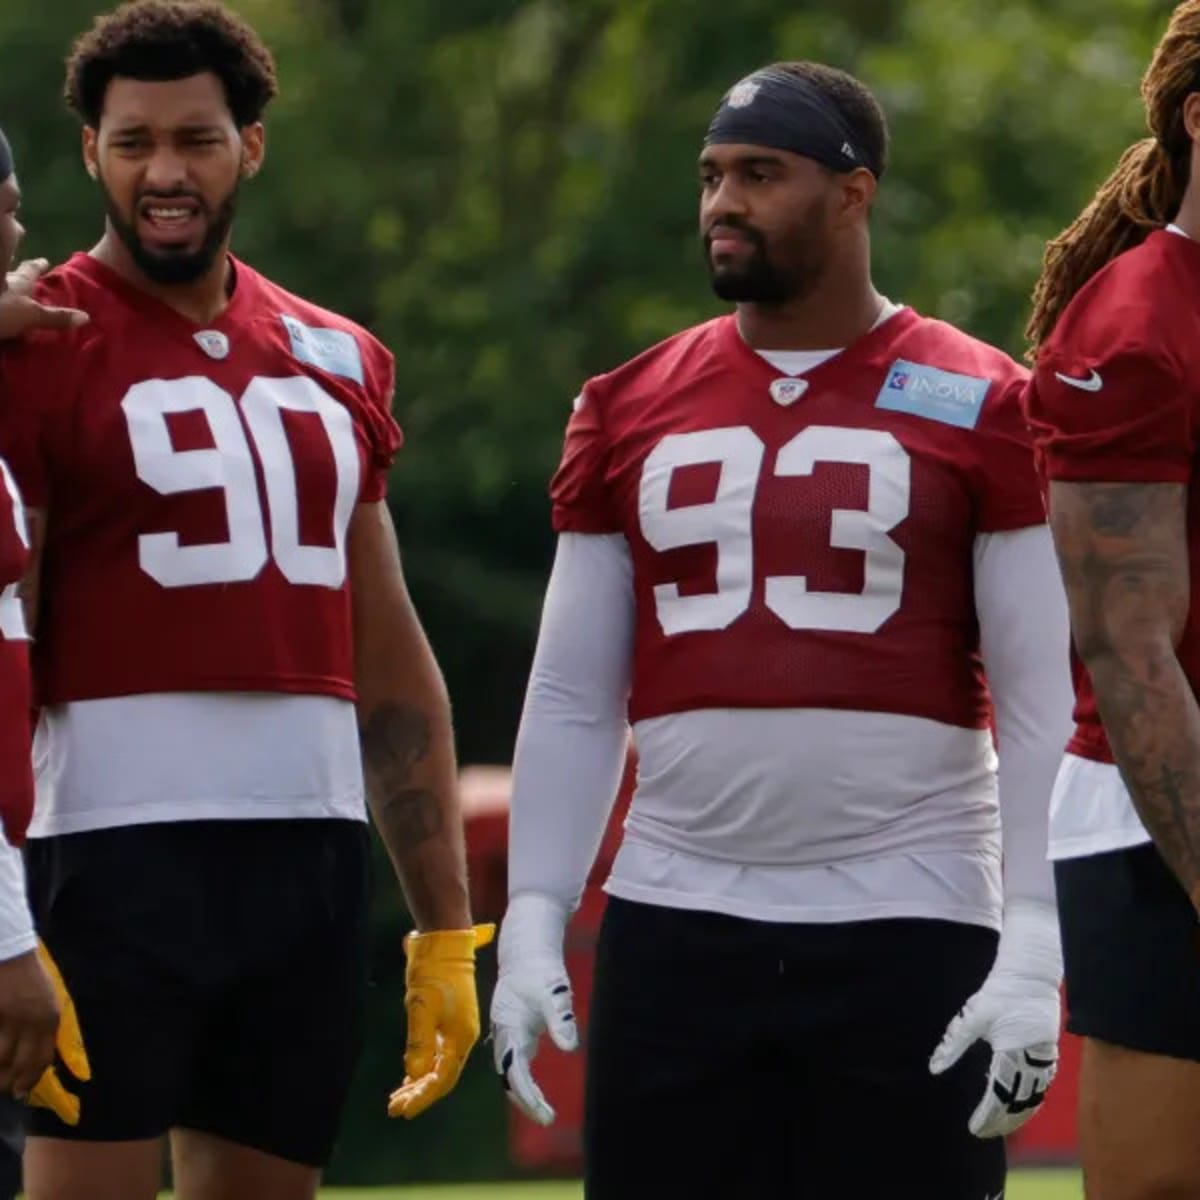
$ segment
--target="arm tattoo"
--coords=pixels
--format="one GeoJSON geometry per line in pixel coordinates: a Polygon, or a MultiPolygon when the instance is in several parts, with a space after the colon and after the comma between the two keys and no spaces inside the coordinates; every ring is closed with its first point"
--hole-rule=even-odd
{"type": "Polygon", "coordinates": [[[1200,905],[1200,709],[1175,652],[1190,606],[1185,489],[1174,484],[1054,484],[1051,503],[1052,525],[1070,605],[1074,641],[1090,673],[1100,714],[1119,769],[1138,812],[1159,849],[1196,904],[1200,905]]]}
{"type": "Polygon", "coordinates": [[[422,711],[401,704],[387,703],[375,708],[359,730],[369,797],[388,846],[400,851],[411,850],[440,834],[443,822],[442,807],[434,791],[413,785],[412,776],[415,769],[428,756],[431,740],[430,721],[422,711]]]}

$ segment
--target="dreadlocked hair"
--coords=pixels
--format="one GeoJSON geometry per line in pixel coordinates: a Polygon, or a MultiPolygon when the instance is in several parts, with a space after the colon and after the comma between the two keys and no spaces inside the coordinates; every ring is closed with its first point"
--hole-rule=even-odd
{"type": "Polygon", "coordinates": [[[1027,357],[1032,361],[1071,299],[1095,273],[1115,257],[1143,241],[1151,231],[1168,223],[1180,208],[1190,175],[1191,141],[1183,122],[1183,105],[1187,95],[1200,86],[1200,0],[1187,0],[1177,6],[1142,80],[1141,91],[1150,135],[1131,146],[1122,156],[1116,168],[1075,221],[1047,245],[1041,274],[1033,292],[1033,309],[1025,331],[1031,345],[1027,357]]]}

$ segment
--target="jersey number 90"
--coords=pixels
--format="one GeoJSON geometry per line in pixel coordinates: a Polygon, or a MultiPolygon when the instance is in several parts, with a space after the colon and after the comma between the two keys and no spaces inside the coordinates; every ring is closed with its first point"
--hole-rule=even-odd
{"type": "Polygon", "coordinates": [[[254,378],[238,400],[208,379],[199,376],[168,380],[149,380],[133,385],[122,401],[138,477],[163,496],[205,490],[221,490],[229,534],[225,541],[183,545],[178,531],[141,534],[137,545],[140,568],[165,588],[254,580],[271,558],[289,583],[339,588],[346,576],[345,537],[359,491],[360,463],[351,414],[309,377],[254,378]],[[284,424],[284,411],[315,414],[327,438],[337,472],[331,526],[333,545],[306,545],[300,541],[298,471],[284,424]],[[212,436],[212,447],[181,450],[173,448],[167,415],[202,411],[212,436]],[[266,505],[260,497],[256,466],[261,469],[266,505]]]}

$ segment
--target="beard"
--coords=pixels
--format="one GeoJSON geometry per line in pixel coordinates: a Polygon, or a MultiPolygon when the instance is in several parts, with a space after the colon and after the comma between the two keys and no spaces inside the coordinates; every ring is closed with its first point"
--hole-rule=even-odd
{"type": "Polygon", "coordinates": [[[766,238],[761,231],[736,219],[723,218],[720,225],[738,231],[750,243],[751,251],[745,259],[736,265],[717,266],[712,262],[711,250],[712,234],[707,232],[703,238],[704,255],[714,293],[724,301],[777,305],[802,298],[812,292],[826,271],[827,255],[824,247],[823,216],[818,204],[814,204],[798,228],[789,232],[789,240],[796,243],[799,250],[786,268],[772,261],[766,238]]]}
{"type": "MultiPolygon", "coordinates": [[[[149,249],[138,236],[135,227],[122,213],[101,178],[100,185],[104,196],[106,213],[111,226],[141,272],[155,284],[168,286],[194,283],[212,268],[230,233],[236,212],[239,184],[235,185],[210,217],[207,206],[202,205],[202,211],[207,219],[206,231],[200,246],[195,251],[149,249]]],[[[191,200],[199,202],[195,194],[176,192],[171,194],[155,193],[155,199],[167,200],[184,196],[191,200]]],[[[135,204],[140,204],[143,197],[139,197],[135,204]]]]}

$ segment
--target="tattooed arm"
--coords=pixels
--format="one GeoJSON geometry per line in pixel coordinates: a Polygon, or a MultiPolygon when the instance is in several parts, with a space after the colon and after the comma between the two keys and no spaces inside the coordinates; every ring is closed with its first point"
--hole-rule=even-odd
{"type": "Polygon", "coordinates": [[[1050,484],[1051,523],[1066,587],[1076,650],[1090,674],[1100,715],[1117,764],[1143,823],[1195,905],[1200,910],[1200,707],[1175,653],[1190,609],[1189,556],[1186,535],[1187,485],[1172,483],[1070,483],[1054,481],[1050,484]]]}
{"type": "Polygon", "coordinates": [[[470,926],[464,841],[449,702],[443,679],[405,585],[394,528],[385,503],[360,504],[350,525],[348,557],[353,606],[359,723],[368,800],[377,827],[392,860],[418,930],[464,929],[470,926]]]}

